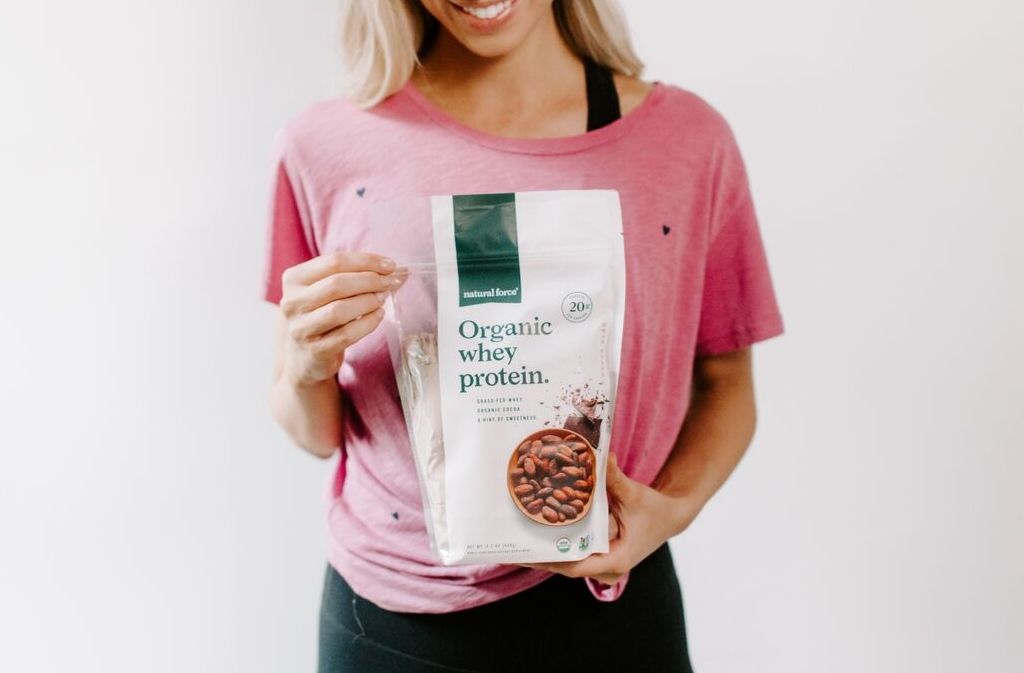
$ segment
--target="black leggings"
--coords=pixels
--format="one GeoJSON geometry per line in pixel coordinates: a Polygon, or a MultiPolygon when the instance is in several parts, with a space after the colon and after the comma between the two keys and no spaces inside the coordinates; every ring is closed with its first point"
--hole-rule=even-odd
{"type": "Polygon", "coordinates": [[[354,593],[342,577],[328,565],[321,608],[319,646],[319,673],[426,673],[451,672],[476,673],[571,671],[578,673],[601,673],[607,671],[656,671],[660,673],[692,673],[688,655],[681,592],[667,543],[633,569],[624,594],[615,602],[597,602],[582,581],[557,575],[528,590],[486,605],[446,614],[415,614],[386,611],[354,593]]]}

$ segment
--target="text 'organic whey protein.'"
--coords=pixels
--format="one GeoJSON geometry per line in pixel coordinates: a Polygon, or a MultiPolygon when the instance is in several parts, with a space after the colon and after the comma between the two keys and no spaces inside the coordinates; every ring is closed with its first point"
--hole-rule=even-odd
{"type": "Polygon", "coordinates": [[[432,545],[443,564],[576,560],[608,549],[608,508],[604,482],[620,357],[625,283],[621,216],[618,194],[610,189],[433,196],[430,201],[433,253],[408,264],[409,280],[392,298],[387,311],[396,328],[391,343],[398,384],[415,456],[432,545]]]}

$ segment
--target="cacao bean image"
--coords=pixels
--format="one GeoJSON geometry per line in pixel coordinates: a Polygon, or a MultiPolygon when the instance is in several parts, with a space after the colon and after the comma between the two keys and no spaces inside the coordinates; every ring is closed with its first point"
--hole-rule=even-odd
{"type": "Polygon", "coordinates": [[[526,516],[543,525],[568,525],[585,517],[590,506],[594,480],[592,472],[596,461],[594,450],[577,434],[559,429],[545,434],[535,433],[522,440],[511,453],[508,464],[508,486],[515,505],[526,516]]]}

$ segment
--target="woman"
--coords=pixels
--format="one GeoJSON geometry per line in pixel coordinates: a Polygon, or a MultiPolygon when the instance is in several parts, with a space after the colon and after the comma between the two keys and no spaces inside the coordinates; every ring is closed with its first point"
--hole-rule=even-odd
{"type": "Polygon", "coordinates": [[[296,443],[320,458],[342,454],[328,500],[329,562],[321,610],[320,671],[435,671],[614,670],[689,671],[681,595],[666,541],[686,528],[734,468],[752,438],[755,422],[750,345],[783,332],[741,155],[726,120],[698,95],[661,82],[644,82],[617,9],[611,0],[350,0],[344,4],[343,38],[351,77],[348,97],[319,101],[285,124],[276,137],[264,298],[279,304],[272,412],[296,443]],[[374,202],[410,194],[453,194],[612,187],[621,195],[627,270],[626,320],[608,487],[614,510],[611,551],[571,563],[442,567],[431,557],[416,477],[385,339],[377,328],[385,294],[402,282],[394,261],[364,246],[374,202]]]}

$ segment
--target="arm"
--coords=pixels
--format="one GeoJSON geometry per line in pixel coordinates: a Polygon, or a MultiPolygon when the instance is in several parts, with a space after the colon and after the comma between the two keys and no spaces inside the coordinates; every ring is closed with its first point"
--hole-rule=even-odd
{"type": "Polygon", "coordinates": [[[691,405],[673,450],[651,487],[676,501],[677,505],[673,509],[674,535],[683,531],[734,470],[753,438],[756,422],[751,347],[724,354],[699,358],[695,361],[691,405]]]}
{"type": "Polygon", "coordinates": [[[327,458],[340,448],[343,440],[343,413],[341,392],[336,377],[343,362],[346,348],[360,340],[379,325],[383,316],[381,306],[387,292],[401,284],[403,276],[394,273],[393,261],[375,254],[339,252],[314,258],[289,268],[283,274],[280,306],[275,321],[275,350],[271,399],[272,414],[296,444],[318,457],[327,458]]]}
{"type": "Polygon", "coordinates": [[[271,398],[272,415],[297,445],[317,457],[329,458],[341,447],[342,439],[343,416],[340,389],[335,378],[318,381],[304,382],[286,374],[285,365],[285,350],[288,337],[288,320],[279,308],[275,317],[275,352],[271,398]]]}

